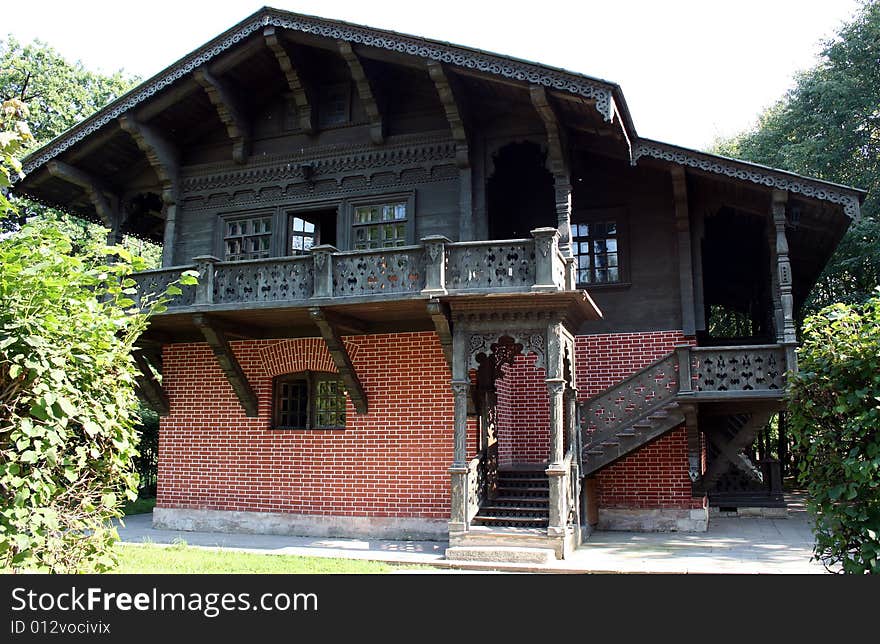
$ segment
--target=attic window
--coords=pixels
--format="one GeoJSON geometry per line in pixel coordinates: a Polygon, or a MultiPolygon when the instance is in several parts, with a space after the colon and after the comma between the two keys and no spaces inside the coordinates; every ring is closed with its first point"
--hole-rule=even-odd
{"type": "Polygon", "coordinates": [[[348,83],[326,85],[319,88],[319,97],[318,112],[319,126],[323,128],[347,124],[350,120],[350,87],[348,83]]]}

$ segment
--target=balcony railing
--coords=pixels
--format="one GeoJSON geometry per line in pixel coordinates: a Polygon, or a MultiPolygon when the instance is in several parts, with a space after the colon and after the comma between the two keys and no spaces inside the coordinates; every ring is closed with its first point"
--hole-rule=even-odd
{"type": "Polygon", "coordinates": [[[342,252],[329,245],[312,247],[310,255],[226,262],[212,256],[194,257],[194,264],[141,272],[133,275],[141,296],[161,292],[185,270],[198,270],[199,285],[182,288],[183,294],[173,297],[168,306],[170,312],[206,305],[221,308],[249,306],[303,305],[334,299],[351,301],[356,298],[435,297],[449,294],[491,292],[550,292],[574,289],[574,264],[559,251],[557,229],[541,228],[533,231],[530,239],[454,243],[441,236],[425,237],[419,245],[372,250],[342,252]]]}

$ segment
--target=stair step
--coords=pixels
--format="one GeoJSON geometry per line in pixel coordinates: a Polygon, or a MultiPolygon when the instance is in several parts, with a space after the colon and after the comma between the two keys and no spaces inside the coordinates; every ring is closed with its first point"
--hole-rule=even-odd
{"type": "Polygon", "coordinates": [[[485,506],[481,506],[477,516],[496,516],[491,513],[501,512],[510,513],[519,513],[531,515],[539,514],[547,515],[549,508],[518,506],[506,506],[489,505],[485,506]]]}
{"type": "Polygon", "coordinates": [[[519,493],[547,494],[549,490],[549,486],[537,487],[513,486],[514,487],[499,485],[497,489],[500,495],[506,496],[515,495],[519,493]]]}
{"type": "Polygon", "coordinates": [[[488,500],[487,503],[492,504],[521,503],[536,507],[540,505],[547,505],[549,502],[549,496],[541,497],[509,496],[496,496],[496,497],[488,500]]]}
{"type": "Polygon", "coordinates": [[[591,455],[600,455],[604,454],[604,450],[597,448],[594,448],[587,450],[586,454],[591,455]]]}
{"type": "Polygon", "coordinates": [[[544,519],[531,517],[524,518],[522,517],[503,517],[479,516],[474,517],[472,523],[480,525],[504,525],[513,526],[536,527],[547,526],[550,521],[544,517],[544,519]]]}
{"type": "Polygon", "coordinates": [[[632,429],[626,429],[617,433],[616,436],[618,438],[627,438],[636,437],[639,433],[632,429]]]}

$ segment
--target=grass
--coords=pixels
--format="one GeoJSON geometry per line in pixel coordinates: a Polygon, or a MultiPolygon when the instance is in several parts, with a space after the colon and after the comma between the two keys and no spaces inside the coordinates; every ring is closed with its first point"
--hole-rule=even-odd
{"type": "Polygon", "coordinates": [[[132,502],[128,502],[123,508],[125,516],[152,512],[156,502],[156,498],[139,498],[132,502]]]}
{"type": "Polygon", "coordinates": [[[119,554],[120,563],[115,573],[251,574],[382,574],[404,569],[415,569],[428,570],[427,567],[399,565],[373,561],[249,553],[225,550],[214,550],[191,547],[182,542],[171,546],[119,544],[116,547],[119,554]]]}

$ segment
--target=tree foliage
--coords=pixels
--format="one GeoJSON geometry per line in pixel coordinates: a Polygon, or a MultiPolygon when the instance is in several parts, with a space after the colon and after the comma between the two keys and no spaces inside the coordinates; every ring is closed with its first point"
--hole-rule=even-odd
{"type": "Polygon", "coordinates": [[[856,16],[841,29],[834,40],[826,44],[815,67],[799,75],[793,88],[761,116],[755,128],[732,140],[716,143],[715,152],[869,190],[862,208],[863,220],[852,225],[820,278],[805,307],[808,314],[834,302],[862,302],[869,298],[880,280],[880,0],[864,1],[856,16]]]}
{"type": "Polygon", "coordinates": [[[808,507],[815,520],[815,556],[829,567],[839,567],[845,573],[880,573],[880,288],[862,305],[835,304],[804,320],[804,343],[799,352],[800,369],[791,386],[791,431],[797,447],[803,451],[799,477],[809,491],[808,507]]]}

